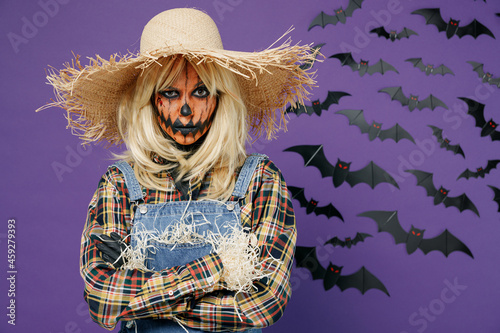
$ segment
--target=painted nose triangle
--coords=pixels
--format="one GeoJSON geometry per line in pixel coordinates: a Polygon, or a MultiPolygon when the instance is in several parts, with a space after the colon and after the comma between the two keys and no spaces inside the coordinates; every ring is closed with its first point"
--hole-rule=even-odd
{"type": "Polygon", "coordinates": [[[181,108],[180,114],[183,116],[188,116],[192,114],[192,113],[191,109],[187,103],[185,103],[181,108]]]}

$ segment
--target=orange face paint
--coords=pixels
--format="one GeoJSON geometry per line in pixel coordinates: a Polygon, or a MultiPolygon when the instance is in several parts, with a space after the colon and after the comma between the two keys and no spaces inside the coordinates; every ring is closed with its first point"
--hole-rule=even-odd
{"type": "Polygon", "coordinates": [[[208,89],[201,80],[193,66],[188,62],[179,76],[170,86],[163,90],[155,94],[155,99],[156,108],[158,112],[157,117],[159,123],[164,132],[181,145],[189,145],[195,142],[207,132],[211,125],[214,113],[215,113],[218,99],[214,96],[210,96],[208,89]]]}

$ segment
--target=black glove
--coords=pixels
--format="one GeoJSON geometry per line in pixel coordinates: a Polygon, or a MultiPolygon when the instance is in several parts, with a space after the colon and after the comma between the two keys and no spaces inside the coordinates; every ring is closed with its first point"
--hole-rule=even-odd
{"type": "Polygon", "coordinates": [[[116,268],[118,268],[125,264],[124,259],[122,255],[127,247],[127,246],[118,233],[113,232],[108,236],[104,234],[98,235],[92,235],[90,239],[98,241],[96,245],[101,252],[102,259],[112,264],[116,268]]]}

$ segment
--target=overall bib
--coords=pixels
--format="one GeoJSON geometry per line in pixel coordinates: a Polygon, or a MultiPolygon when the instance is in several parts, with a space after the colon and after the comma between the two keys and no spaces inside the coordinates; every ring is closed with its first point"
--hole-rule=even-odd
{"type": "MultiPolygon", "coordinates": [[[[246,160],[239,174],[232,194],[236,201],[221,202],[217,201],[185,201],[167,202],[160,204],[142,204],[143,195],[141,187],[138,182],[130,165],[124,161],[120,161],[114,164],[124,174],[126,185],[129,191],[130,200],[137,205],[134,216],[133,225],[131,231],[131,245],[134,249],[145,234],[150,233],[156,235],[160,235],[167,229],[171,230],[180,221],[190,226],[197,234],[204,235],[211,232],[219,234],[231,232],[232,228],[242,228],[240,207],[239,200],[244,198],[257,165],[266,155],[252,154],[246,160]]],[[[167,244],[153,240],[148,241],[146,267],[157,272],[167,268],[186,264],[203,256],[210,254],[213,246],[203,242],[167,244]]],[[[186,326],[182,327],[177,322],[167,319],[141,319],[122,323],[120,332],[125,333],[182,333],[189,332],[195,333],[208,332],[191,328],[186,326]]],[[[253,329],[245,331],[251,333],[260,333],[262,329],[253,329]]]]}

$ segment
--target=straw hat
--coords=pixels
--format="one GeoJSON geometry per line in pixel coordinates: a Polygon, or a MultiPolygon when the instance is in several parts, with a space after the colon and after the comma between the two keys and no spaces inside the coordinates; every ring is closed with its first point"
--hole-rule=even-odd
{"type": "Polygon", "coordinates": [[[269,48],[259,52],[240,52],[224,50],[219,32],[215,23],[208,15],[201,11],[189,8],[181,8],[164,11],[152,18],[145,27],[141,37],[139,53],[122,56],[115,54],[106,60],[97,55],[95,59],[91,57],[89,65],[82,67],[78,56],[61,70],[50,69],[46,80],[55,88],[56,100],[42,107],[36,111],[54,106],[61,107],[67,111],[68,127],[86,143],[93,142],[108,141],[111,145],[123,142],[118,131],[116,114],[123,91],[127,89],[147,67],[156,64],[156,60],[162,57],[178,54],[195,63],[213,62],[236,73],[248,112],[248,120],[252,133],[258,136],[264,131],[268,138],[274,137],[275,132],[284,124],[284,114],[287,104],[296,102],[303,103],[303,99],[310,93],[306,90],[315,84],[312,75],[299,67],[301,64],[314,61],[316,55],[309,45],[301,46],[297,45],[291,46],[289,39],[280,46],[269,48]]]}

